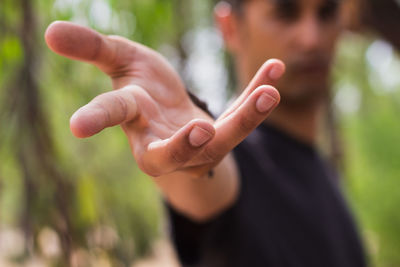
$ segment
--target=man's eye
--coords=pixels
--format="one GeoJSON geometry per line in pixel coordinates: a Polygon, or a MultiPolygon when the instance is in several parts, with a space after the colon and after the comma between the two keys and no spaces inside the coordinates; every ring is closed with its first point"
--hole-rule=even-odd
{"type": "Polygon", "coordinates": [[[329,1],[327,1],[319,10],[318,15],[321,21],[326,21],[336,17],[336,16],[338,13],[338,8],[339,6],[337,1],[333,0],[329,1]]]}
{"type": "Polygon", "coordinates": [[[283,1],[277,6],[276,10],[276,14],[278,18],[287,22],[292,22],[297,20],[299,16],[299,12],[300,12],[299,8],[294,2],[290,1],[283,1]]]}

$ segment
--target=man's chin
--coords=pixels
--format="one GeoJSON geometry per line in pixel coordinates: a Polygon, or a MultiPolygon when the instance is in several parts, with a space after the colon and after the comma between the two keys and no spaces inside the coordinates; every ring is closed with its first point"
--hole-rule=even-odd
{"type": "Polygon", "coordinates": [[[326,99],[329,93],[329,87],[327,82],[320,83],[312,82],[306,83],[300,83],[294,84],[280,88],[279,87],[282,100],[282,104],[299,105],[305,105],[316,104],[320,103],[326,99]]]}

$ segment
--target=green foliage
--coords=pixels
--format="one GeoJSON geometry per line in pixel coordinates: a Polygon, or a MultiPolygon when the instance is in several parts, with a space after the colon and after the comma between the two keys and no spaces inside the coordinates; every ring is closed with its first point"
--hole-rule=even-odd
{"type": "MultiPolygon", "coordinates": [[[[346,181],[345,185],[362,230],[373,266],[400,266],[400,257],[397,251],[400,251],[400,214],[397,209],[400,198],[398,188],[400,173],[400,125],[398,119],[400,92],[400,84],[396,84],[394,91],[385,91],[385,84],[375,82],[370,79],[372,73],[366,56],[371,48],[372,40],[358,36],[349,36],[343,40],[339,53],[339,61],[337,65],[336,80],[337,84],[351,84],[359,94],[360,102],[359,109],[353,112],[341,114],[342,122],[341,127],[345,143],[346,156],[345,161],[346,165],[345,172],[346,181]]],[[[399,56],[395,53],[392,59],[386,58],[394,63],[399,62],[399,56]]],[[[371,62],[375,65],[380,62],[371,62]]]]}
{"type": "MultiPolygon", "coordinates": [[[[26,238],[35,240],[33,250],[28,248],[29,242],[25,244],[25,256],[32,257],[42,249],[36,241],[45,226],[57,232],[66,257],[72,256],[65,248],[85,249],[95,254],[99,251],[112,261],[116,260],[128,266],[132,261],[147,254],[154,239],[159,238],[162,233],[160,197],[151,180],[139,171],[130,152],[129,145],[120,128],[110,129],[88,140],[78,140],[71,135],[68,126],[69,119],[75,110],[88,102],[97,95],[111,89],[111,82],[93,66],[68,60],[52,53],[45,45],[42,37],[47,26],[54,20],[66,20],[79,21],[107,34],[118,34],[141,42],[152,47],[158,47],[165,42],[177,42],[181,33],[174,26],[173,18],[177,2],[164,1],[44,1],[19,0],[2,2],[0,10],[0,28],[5,30],[0,36],[0,85],[0,121],[0,163],[0,226],[7,228],[18,228],[22,230],[26,238]],[[32,66],[34,79],[27,85],[21,82],[30,77],[23,67],[27,64],[25,51],[27,47],[22,44],[23,23],[26,18],[27,9],[32,9],[34,32],[29,32],[33,41],[34,61],[32,66]],[[96,232],[111,228],[115,233],[113,242],[96,238],[96,232]],[[99,16],[93,9],[99,2],[104,12],[112,14],[107,23],[99,23],[99,16]],[[28,101],[40,112],[32,114],[34,121],[26,115],[23,101],[28,101]],[[30,98],[24,93],[15,90],[20,87],[38,93],[38,98],[30,98]],[[71,244],[63,243],[64,236],[71,240],[71,244]],[[44,113],[44,121],[34,114],[44,113]],[[105,247],[104,242],[112,242],[105,247]],[[42,137],[36,140],[37,133],[42,137]],[[44,159],[43,167],[39,162],[44,159]]],[[[57,264],[65,265],[66,261],[60,256],[57,264]]]]}
{"type": "MultiPolygon", "coordinates": [[[[21,229],[25,236],[24,251],[16,256],[22,261],[27,257],[44,254],[37,238],[47,226],[57,233],[65,253],[84,249],[97,256],[105,256],[111,262],[118,262],[125,266],[149,252],[152,242],[162,234],[162,208],[159,195],[150,179],[139,171],[133,159],[126,139],[119,128],[108,129],[96,136],[86,140],[77,140],[69,132],[68,121],[74,111],[100,93],[110,90],[110,81],[91,65],[71,61],[56,55],[47,49],[42,36],[48,24],[55,20],[71,20],[90,26],[106,34],[119,34],[157,49],[166,43],[176,49],[182,62],[186,56],[182,44],[183,35],[198,25],[211,25],[211,1],[181,0],[92,0],[88,1],[46,0],[2,0],[0,8],[0,236],[3,226],[21,229]],[[25,9],[24,3],[31,3],[34,32],[24,32],[25,9]],[[27,55],[27,42],[23,37],[24,33],[30,36],[34,51],[33,55],[27,55]],[[26,70],[28,56],[35,56],[30,70],[26,70]],[[103,238],[96,238],[98,231],[103,238]]],[[[340,110],[341,128],[346,150],[345,167],[345,187],[367,243],[373,263],[377,266],[400,266],[400,215],[397,209],[400,198],[397,188],[400,171],[400,127],[397,116],[400,106],[400,84],[395,85],[394,90],[384,91],[386,85],[372,81],[371,67],[365,56],[373,40],[348,35],[341,44],[335,76],[338,104],[340,110]],[[341,107],[343,99],[354,100],[341,107]],[[345,98],[338,97],[341,90],[345,98]]],[[[59,256],[49,262],[55,266],[66,265],[64,257],[59,256]]]]}

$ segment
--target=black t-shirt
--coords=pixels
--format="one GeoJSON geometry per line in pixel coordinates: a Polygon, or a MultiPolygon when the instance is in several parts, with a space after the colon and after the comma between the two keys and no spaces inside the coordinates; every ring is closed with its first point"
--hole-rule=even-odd
{"type": "Polygon", "coordinates": [[[221,266],[233,267],[237,266],[244,267],[270,266],[277,267],[295,266],[314,267],[353,267],[366,266],[363,250],[359,237],[345,203],[339,191],[335,172],[323,161],[313,147],[302,143],[267,125],[261,125],[233,151],[240,169],[241,179],[240,194],[235,204],[212,221],[202,224],[194,223],[169,207],[172,238],[183,266],[204,266],[208,267],[221,266]]]}

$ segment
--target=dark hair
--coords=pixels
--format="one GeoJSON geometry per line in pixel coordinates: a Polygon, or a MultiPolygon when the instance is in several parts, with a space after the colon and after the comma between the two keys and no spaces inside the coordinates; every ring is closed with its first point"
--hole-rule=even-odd
{"type": "MultiPolygon", "coordinates": [[[[217,3],[223,1],[229,3],[232,7],[232,9],[236,12],[241,12],[242,10],[242,8],[243,4],[248,0],[218,0],[216,1],[217,3]]],[[[335,0],[332,2],[342,2],[339,0],[335,1],[335,0]]]]}
{"type": "Polygon", "coordinates": [[[225,0],[226,2],[231,4],[233,6],[241,6],[243,4],[244,0],[225,0]]]}
{"type": "MultiPolygon", "coordinates": [[[[241,11],[242,6],[245,1],[246,0],[222,0],[225,2],[229,3],[232,7],[233,10],[237,12],[240,11],[241,11]]],[[[217,0],[216,3],[221,2],[221,0],[217,0]]]]}

